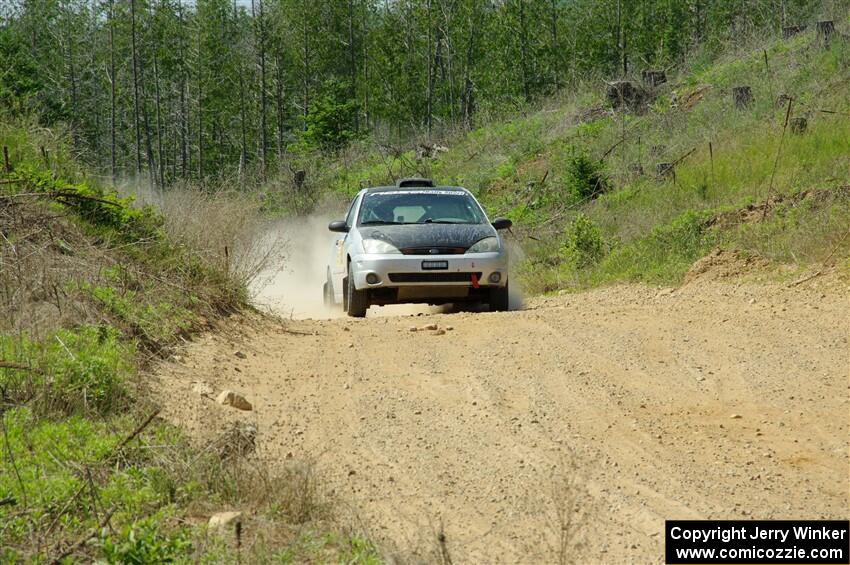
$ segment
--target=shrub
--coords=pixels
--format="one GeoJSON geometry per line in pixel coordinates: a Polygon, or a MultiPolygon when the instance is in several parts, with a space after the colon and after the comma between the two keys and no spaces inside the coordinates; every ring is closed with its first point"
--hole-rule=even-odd
{"type": "Polygon", "coordinates": [[[335,150],[343,147],[356,137],[355,125],[357,113],[357,103],[350,99],[350,88],[345,82],[337,80],[329,80],[324,83],[322,95],[312,102],[306,120],[306,129],[302,135],[302,141],[309,147],[335,150]]]}
{"type": "Polygon", "coordinates": [[[610,181],[605,171],[603,162],[590,158],[586,151],[577,149],[573,147],[566,165],[567,181],[567,188],[576,201],[584,201],[592,199],[607,191],[610,185],[610,181]]]}
{"type": "Polygon", "coordinates": [[[171,563],[177,561],[183,561],[183,557],[191,548],[191,543],[186,532],[179,530],[175,532],[162,532],[158,522],[152,519],[140,521],[124,526],[118,534],[107,534],[105,529],[100,541],[102,553],[107,563],[134,564],[171,563]]]}
{"type": "Polygon", "coordinates": [[[691,261],[698,258],[704,246],[705,220],[704,215],[693,211],[688,211],[673,220],[669,226],[660,226],[653,228],[649,237],[649,245],[655,248],[655,252],[664,254],[671,259],[682,259],[686,261],[691,261]]]}
{"type": "Polygon", "coordinates": [[[580,213],[567,228],[566,239],[563,248],[563,252],[568,262],[575,268],[584,268],[596,264],[605,254],[605,244],[599,227],[584,215],[580,213]]]}

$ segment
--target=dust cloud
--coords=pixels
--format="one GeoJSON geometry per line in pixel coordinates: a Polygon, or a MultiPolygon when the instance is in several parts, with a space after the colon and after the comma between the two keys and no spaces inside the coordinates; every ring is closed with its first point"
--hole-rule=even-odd
{"type": "Polygon", "coordinates": [[[273,223],[261,237],[266,241],[279,241],[284,248],[281,264],[270,264],[251,282],[249,289],[254,305],[261,309],[285,318],[300,319],[325,319],[342,316],[342,310],[325,308],[323,301],[323,285],[326,280],[326,271],[335,234],[327,230],[328,223],[337,217],[317,215],[303,217],[290,217],[273,223]]]}

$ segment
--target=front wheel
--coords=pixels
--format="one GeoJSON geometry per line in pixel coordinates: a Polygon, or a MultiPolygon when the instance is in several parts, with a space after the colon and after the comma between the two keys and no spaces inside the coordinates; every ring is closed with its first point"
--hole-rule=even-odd
{"type": "Polygon", "coordinates": [[[507,281],[503,287],[496,287],[489,290],[489,305],[490,311],[509,311],[509,289],[507,281]]]}
{"type": "Polygon", "coordinates": [[[349,263],[347,274],[347,281],[345,285],[346,289],[346,310],[348,315],[352,317],[365,317],[369,305],[367,290],[357,290],[353,282],[353,277],[350,264],[349,263]]]}

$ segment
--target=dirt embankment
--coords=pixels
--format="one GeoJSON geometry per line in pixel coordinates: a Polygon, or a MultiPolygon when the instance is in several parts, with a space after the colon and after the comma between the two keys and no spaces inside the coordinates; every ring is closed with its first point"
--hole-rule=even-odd
{"type": "Polygon", "coordinates": [[[215,432],[226,420],[244,419],[256,425],[258,455],[282,466],[288,458],[314,457],[335,497],[360,518],[372,537],[406,556],[417,555],[430,562],[440,550],[435,534],[442,527],[454,563],[551,563],[564,554],[584,562],[661,562],[665,518],[846,518],[848,505],[848,286],[834,276],[820,277],[797,287],[694,274],[683,288],[662,290],[625,286],[531,301],[525,311],[300,321],[235,320],[225,332],[203,338],[160,370],[158,389],[169,416],[203,436],[215,432]],[[250,413],[220,406],[192,391],[197,381],[244,393],[255,407],[250,413]],[[434,323],[440,330],[410,331],[434,323]]]}

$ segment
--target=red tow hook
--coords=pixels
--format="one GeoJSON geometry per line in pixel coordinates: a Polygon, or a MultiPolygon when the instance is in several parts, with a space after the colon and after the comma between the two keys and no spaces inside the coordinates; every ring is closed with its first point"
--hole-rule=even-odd
{"type": "Polygon", "coordinates": [[[472,287],[477,289],[480,288],[479,281],[476,273],[472,273],[471,275],[471,279],[472,287]]]}

